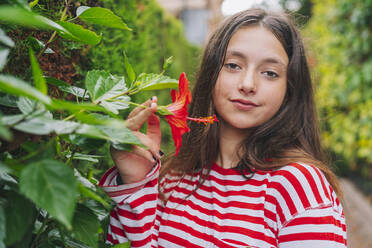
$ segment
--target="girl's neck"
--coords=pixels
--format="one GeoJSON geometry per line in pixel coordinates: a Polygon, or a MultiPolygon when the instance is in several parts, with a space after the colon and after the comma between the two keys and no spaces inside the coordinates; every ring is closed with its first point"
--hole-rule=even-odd
{"type": "Polygon", "coordinates": [[[246,138],[247,134],[247,130],[244,130],[233,128],[225,123],[222,122],[220,127],[219,140],[220,148],[216,163],[220,166],[224,168],[231,168],[236,167],[239,161],[239,151],[242,141],[246,138]]]}

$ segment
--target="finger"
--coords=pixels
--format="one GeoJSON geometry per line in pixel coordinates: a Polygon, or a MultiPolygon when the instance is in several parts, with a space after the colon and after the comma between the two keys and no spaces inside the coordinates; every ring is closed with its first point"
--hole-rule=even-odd
{"type": "Polygon", "coordinates": [[[147,108],[143,110],[133,117],[126,120],[126,125],[130,130],[135,131],[139,130],[145,121],[148,119],[151,114],[155,113],[157,108],[157,104],[153,102],[152,102],[149,108],[147,108]]]}
{"type": "MultiPolygon", "coordinates": [[[[146,109],[140,106],[138,106],[132,110],[128,116],[128,119],[131,118],[136,115],[140,112],[146,109]]],[[[140,105],[147,107],[151,107],[150,106],[152,102],[152,100],[150,99],[145,102],[140,105]]]]}
{"type": "Polygon", "coordinates": [[[159,153],[160,146],[160,142],[158,143],[157,143],[151,138],[147,135],[144,134],[140,132],[133,132],[139,139],[142,143],[142,144],[146,146],[148,150],[156,159],[160,159],[161,157],[161,155],[159,153]]]}
{"type": "Polygon", "coordinates": [[[147,160],[152,163],[156,163],[157,159],[160,159],[155,156],[154,156],[152,152],[143,148],[138,146],[134,146],[132,150],[133,153],[137,155],[146,159],[147,160]]]}
{"type": "Polygon", "coordinates": [[[161,138],[160,120],[158,116],[154,114],[151,114],[148,119],[148,123],[147,134],[148,138],[154,143],[155,143],[158,148],[160,148],[161,138]]]}

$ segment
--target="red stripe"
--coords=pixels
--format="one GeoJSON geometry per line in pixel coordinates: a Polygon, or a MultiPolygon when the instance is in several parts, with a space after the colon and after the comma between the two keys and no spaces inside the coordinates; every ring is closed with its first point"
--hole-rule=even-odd
{"type": "MultiPolygon", "coordinates": [[[[271,184],[273,188],[274,188],[280,193],[284,200],[286,205],[289,210],[291,215],[293,216],[296,212],[297,214],[297,209],[290,195],[287,190],[283,187],[283,185],[277,182],[272,182],[271,184]]],[[[281,209],[284,207],[280,205],[278,207],[281,209]]]]}
{"type": "MultiPolygon", "coordinates": [[[[217,223],[205,220],[191,214],[185,211],[172,209],[171,211],[173,215],[180,216],[186,218],[202,227],[207,227],[217,232],[224,233],[222,232],[227,232],[240,234],[251,237],[255,239],[262,240],[264,240],[271,243],[271,244],[275,244],[276,242],[272,237],[266,236],[261,232],[245,228],[241,226],[234,226],[218,225],[217,223]]],[[[176,228],[176,226],[170,225],[169,224],[169,220],[166,224],[166,225],[171,226],[176,228]]],[[[211,240],[209,236],[208,234],[208,240],[211,240]]],[[[193,229],[192,229],[192,231],[199,232],[193,229]]],[[[205,239],[201,235],[200,239],[201,238],[205,239]]],[[[261,220],[261,224],[263,222],[262,218],[261,220]]],[[[185,229],[181,229],[179,230],[183,230],[185,229]]],[[[214,216],[216,215],[211,215],[214,216]]]]}
{"type": "Polygon", "coordinates": [[[302,217],[296,218],[289,222],[286,226],[292,226],[310,224],[318,225],[327,224],[333,224],[336,226],[341,228],[341,224],[342,225],[340,221],[335,219],[333,216],[326,216],[324,217],[302,217]]]}
{"type": "MultiPolygon", "coordinates": [[[[191,201],[187,201],[187,206],[196,211],[206,215],[209,216],[214,216],[222,220],[234,220],[245,221],[249,223],[253,223],[258,224],[263,223],[263,218],[261,217],[256,216],[252,216],[245,214],[239,214],[228,212],[224,214],[216,210],[211,210],[203,207],[191,201]]],[[[174,209],[165,208],[165,213],[172,214],[176,213],[174,209]]],[[[172,202],[175,202],[176,198],[172,198],[172,202]]],[[[182,199],[178,198],[177,198],[181,203],[182,199]]]]}
{"type": "Polygon", "coordinates": [[[139,213],[128,211],[124,209],[120,208],[118,208],[117,211],[118,215],[125,218],[129,219],[133,221],[139,221],[143,219],[148,216],[155,215],[155,208],[151,208],[145,209],[141,212],[139,213]]]}
{"type": "MultiPolygon", "coordinates": [[[[279,170],[272,175],[275,176],[280,175],[282,176],[292,185],[298,196],[298,197],[302,204],[305,209],[310,207],[310,203],[304,190],[302,185],[295,176],[295,175],[288,171],[283,170],[279,170]]],[[[297,211],[297,209],[294,205],[295,211],[297,211]]],[[[288,197],[292,199],[292,198],[289,194],[288,197]]],[[[287,198],[285,197],[284,198],[287,202],[287,198]]]]}
{"type": "Polygon", "coordinates": [[[298,241],[303,240],[301,241],[310,240],[318,240],[329,241],[333,241],[344,244],[345,242],[343,236],[335,234],[336,233],[330,233],[320,232],[322,233],[314,232],[308,232],[304,233],[299,233],[293,234],[281,235],[279,238],[279,244],[281,243],[294,241],[298,241]]]}
{"type": "Polygon", "coordinates": [[[170,243],[174,243],[180,246],[188,247],[199,248],[204,248],[202,247],[197,245],[189,242],[188,240],[183,239],[178,236],[175,236],[171,234],[163,232],[159,234],[159,239],[163,239],[172,242],[170,243]]]}
{"type": "Polygon", "coordinates": [[[115,165],[114,167],[111,167],[103,176],[100,180],[98,184],[98,186],[102,187],[106,187],[104,185],[109,175],[115,170],[116,170],[116,169],[115,165]]]}
{"type": "MultiPolygon", "coordinates": [[[[297,164],[293,164],[297,169],[301,171],[304,176],[307,180],[311,188],[315,198],[318,204],[320,204],[324,202],[321,196],[320,195],[319,188],[318,188],[319,186],[317,185],[313,176],[308,169],[301,165],[297,164]]],[[[312,167],[313,171],[319,173],[318,169],[312,167]]],[[[323,180],[320,176],[319,178],[319,181],[321,181],[323,185],[324,184],[323,180]]],[[[324,188],[323,189],[324,191],[324,188]]]]}
{"type": "Polygon", "coordinates": [[[323,176],[322,175],[318,169],[315,169],[315,171],[317,174],[322,185],[323,191],[328,199],[331,200],[331,198],[326,187],[323,176]]]}

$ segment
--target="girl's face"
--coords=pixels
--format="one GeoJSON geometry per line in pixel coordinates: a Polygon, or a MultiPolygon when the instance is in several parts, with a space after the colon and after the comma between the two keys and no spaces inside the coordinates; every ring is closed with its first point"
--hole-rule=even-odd
{"type": "Polygon", "coordinates": [[[285,97],[287,85],[287,75],[288,57],[284,49],[279,41],[271,32],[264,28],[259,26],[250,26],[241,28],[234,34],[229,42],[226,53],[226,57],[222,68],[218,76],[213,92],[213,98],[216,110],[222,120],[222,127],[226,128],[241,129],[248,129],[262,124],[269,120],[279,109],[285,97]]]}

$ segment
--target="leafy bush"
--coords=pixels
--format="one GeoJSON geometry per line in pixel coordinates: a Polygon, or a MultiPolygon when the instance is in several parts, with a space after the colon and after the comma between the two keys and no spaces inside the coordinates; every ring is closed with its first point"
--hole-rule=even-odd
{"type": "Polygon", "coordinates": [[[323,131],[327,147],[335,154],[335,161],[344,167],[346,172],[355,171],[367,177],[372,177],[372,131],[371,127],[372,119],[372,59],[370,55],[372,51],[372,11],[372,1],[357,0],[353,1],[345,0],[338,1],[332,0],[325,1],[315,1],[314,14],[306,30],[307,36],[312,37],[311,46],[317,51],[315,56],[317,77],[319,84],[317,95],[320,110],[324,123],[323,131]]]}
{"type": "MultiPolygon", "coordinates": [[[[109,9],[92,4],[90,8],[77,1],[44,1],[32,1],[29,5],[26,1],[18,0],[0,6],[0,71],[0,103],[1,107],[0,124],[1,151],[0,160],[0,247],[107,247],[103,242],[112,203],[97,185],[97,180],[112,163],[108,155],[109,145],[126,150],[132,144],[142,145],[137,138],[126,128],[123,120],[135,93],[177,87],[178,81],[164,75],[171,61],[163,59],[166,49],[151,55],[151,59],[158,60],[156,64],[143,62],[134,64],[134,69],[129,62],[146,55],[146,51],[132,52],[137,43],[113,51],[117,67],[103,67],[111,62],[112,57],[108,52],[103,58],[100,65],[92,69],[100,51],[109,51],[104,45],[110,46],[110,39],[115,39],[115,35],[130,35],[125,42],[130,44],[133,31],[144,40],[146,36],[141,36],[133,23],[128,23],[109,9]],[[139,73],[146,69],[150,70],[161,73],[139,73]]],[[[117,247],[129,247],[128,243],[117,247]]],[[[133,6],[137,1],[128,1],[133,6]]],[[[82,3],[90,4],[89,0],[82,3]]]]}

